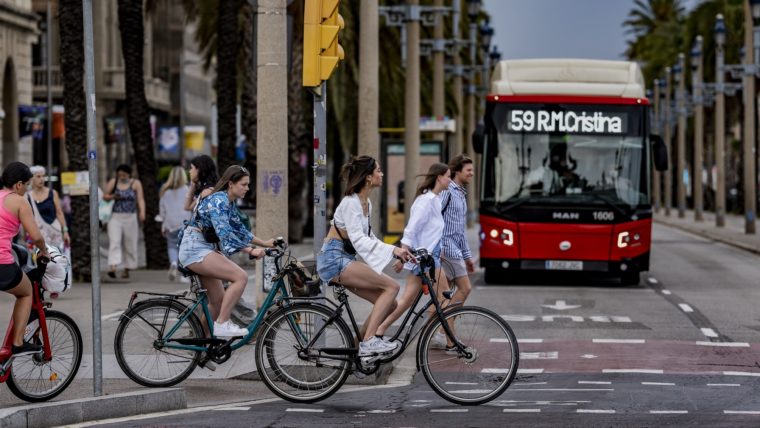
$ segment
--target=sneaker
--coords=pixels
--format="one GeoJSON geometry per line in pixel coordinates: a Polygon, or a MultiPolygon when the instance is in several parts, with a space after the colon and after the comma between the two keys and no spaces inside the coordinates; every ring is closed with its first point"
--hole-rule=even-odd
{"type": "Polygon", "coordinates": [[[213,331],[214,336],[219,337],[233,337],[244,336],[248,334],[248,330],[235,325],[232,321],[229,320],[221,324],[215,321],[213,331]]]}
{"type": "Polygon", "coordinates": [[[190,284],[191,282],[190,278],[182,276],[179,277],[179,282],[183,284],[190,284]]]}
{"type": "Polygon", "coordinates": [[[431,349],[445,349],[447,346],[447,342],[445,334],[441,333],[435,333],[430,343],[431,345],[431,349]]]}
{"type": "Polygon", "coordinates": [[[14,357],[26,355],[36,354],[41,353],[43,349],[41,345],[33,344],[28,342],[24,342],[21,346],[12,345],[12,353],[14,357]]]}
{"type": "Polygon", "coordinates": [[[360,343],[359,350],[359,356],[361,357],[390,352],[396,349],[400,345],[396,342],[390,343],[374,336],[366,341],[360,343]]]}

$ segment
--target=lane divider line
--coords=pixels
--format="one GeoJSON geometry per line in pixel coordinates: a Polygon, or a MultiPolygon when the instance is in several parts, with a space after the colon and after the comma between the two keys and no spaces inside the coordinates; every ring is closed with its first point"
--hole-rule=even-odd
{"type": "Polygon", "coordinates": [[[702,346],[725,347],[750,347],[750,344],[746,342],[714,342],[700,341],[696,341],[696,345],[702,346]]]}
{"type": "Polygon", "coordinates": [[[646,341],[643,339],[592,339],[592,343],[613,343],[634,344],[644,344],[646,341]]]}
{"type": "Polygon", "coordinates": [[[470,410],[469,409],[455,408],[450,408],[446,409],[430,409],[431,414],[432,413],[466,413],[470,410]]]}
{"type": "Polygon", "coordinates": [[[715,338],[719,337],[717,333],[711,328],[700,328],[701,332],[707,337],[710,337],[715,338]]]}
{"type": "Polygon", "coordinates": [[[540,413],[542,409],[528,408],[522,408],[508,409],[506,408],[501,411],[504,413],[540,413]]]}
{"type": "Polygon", "coordinates": [[[641,382],[642,385],[661,386],[675,386],[675,383],[663,382],[641,382]]]}
{"type": "Polygon", "coordinates": [[[683,303],[678,304],[678,305],[683,311],[687,313],[690,313],[694,312],[693,308],[687,304],[683,303]]]}
{"type": "Polygon", "coordinates": [[[752,372],[747,372],[729,371],[725,371],[724,370],[723,375],[730,376],[745,376],[760,377],[760,373],[752,372]]]}
{"type": "Polygon", "coordinates": [[[746,411],[728,410],[724,410],[724,414],[728,414],[745,415],[760,415],[760,411],[746,411]]]}
{"type": "Polygon", "coordinates": [[[576,412],[579,413],[603,414],[615,414],[616,412],[615,410],[601,409],[577,409],[576,412]]]}
{"type": "Polygon", "coordinates": [[[726,383],[708,383],[707,386],[720,387],[740,387],[741,385],[742,384],[726,383]]]}
{"type": "Polygon", "coordinates": [[[579,381],[576,383],[580,384],[584,384],[603,385],[609,385],[613,382],[609,381],[579,381]]]}
{"type": "Polygon", "coordinates": [[[602,373],[628,373],[649,374],[663,374],[663,369],[603,369],[602,373]]]}
{"type": "Polygon", "coordinates": [[[670,295],[673,293],[670,290],[664,289],[662,290],[662,294],[666,295],[670,295]]]}
{"type": "Polygon", "coordinates": [[[649,413],[652,414],[688,414],[688,410],[650,410],[649,413]]]}
{"type": "Polygon", "coordinates": [[[306,413],[323,413],[325,409],[320,409],[300,408],[288,408],[284,411],[288,412],[292,412],[301,413],[301,412],[306,413]]]}

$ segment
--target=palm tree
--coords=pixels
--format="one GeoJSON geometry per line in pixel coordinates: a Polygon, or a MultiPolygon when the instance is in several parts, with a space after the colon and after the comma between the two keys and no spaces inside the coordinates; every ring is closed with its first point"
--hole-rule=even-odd
{"type": "Polygon", "coordinates": [[[218,155],[217,159],[219,171],[223,172],[227,167],[235,163],[236,131],[236,111],[238,96],[237,68],[240,37],[238,29],[238,21],[241,4],[240,0],[218,1],[217,40],[216,54],[217,60],[217,79],[216,83],[218,118],[218,155]]]}
{"type": "Polygon", "coordinates": [[[629,59],[643,62],[643,70],[645,81],[650,82],[656,77],[660,75],[665,68],[672,65],[679,52],[682,52],[683,38],[684,9],[681,0],[634,0],[635,7],[628,13],[628,19],[622,24],[628,28],[627,32],[635,37],[629,42],[626,54],[629,59]]]}
{"type": "MultiPolygon", "coordinates": [[[[86,106],[84,90],[83,10],[81,0],[59,0],[59,26],[61,46],[61,68],[63,80],[63,101],[65,110],[64,119],[66,138],[66,147],[70,170],[78,171],[87,170],[86,143],[87,139],[86,124],[86,106]]],[[[74,272],[86,281],[91,278],[91,256],[89,222],[89,199],[85,196],[75,196],[71,199],[72,213],[71,234],[72,243],[72,264],[74,272]]]]}
{"type": "Polygon", "coordinates": [[[143,186],[146,218],[143,227],[146,251],[146,260],[149,269],[165,268],[168,264],[166,249],[166,242],[162,237],[160,226],[155,220],[159,206],[159,200],[156,181],[156,163],[154,155],[154,146],[150,131],[149,116],[150,112],[145,93],[144,68],[144,47],[143,0],[118,0],[119,29],[121,38],[124,68],[128,128],[134,151],[140,180],[143,186]]]}

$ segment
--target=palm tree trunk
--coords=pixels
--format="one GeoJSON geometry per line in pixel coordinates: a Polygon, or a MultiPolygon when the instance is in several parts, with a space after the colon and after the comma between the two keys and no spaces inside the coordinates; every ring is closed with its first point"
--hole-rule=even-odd
{"type": "MultiPolygon", "coordinates": [[[[70,170],[75,171],[87,170],[86,143],[86,107],[84,89],[83,13],[81,0],[61,0],[59,4],[59,26],[61,46],[61,68],[63,80],[63,101],[65,110],[64,117],[66,144],[70,170]]],[[[72,266],[76,276],[83,277],[87,282],[91,277],[91,256],[89,222],[89,198],[85,196],[76,196],[71,198],[72,214],[71,235],[72,266]]]]}
{"type": "Polygon", "coordinates": [[[237,79],[237,61],[240,42],[240,36],[238,32],[238,14],[240,10],[240,0],[226,0],[218,2],[217,39],[217,95],[218,117],[218,150],[217,161],[219,170],[222,175],[226,168],[235,163],[236,129],[237,79]]]}
{"type": "Polygon", "coordinates": [[[256,165],[256,116],[257,112],[256,95],[256,69],[253,63],[253,40],[254,10],[249,2],[244,2],[241,11],[241,24],[240,33],[242,38],[239,55],[239,69],[242,75],[241,111],[242,131],[246,139],[246,153],[245,166],[252,172],[250,186],[251,190],[248,195],[248,202],[255,206],[256,200],[256,175],[255,171],[256,165]]]}
{"type": "Polygon", "coordinates": [[[154,147],[150,132],[149,109],[145,93],[143,54],[144,50],[143,0],[118,0],[118,9],[119,25],[125,69],[125,83],[128,127],[135,155],[140,180],[143,186],[146,219],[143,225],[147,264],[149,269],[165,268],[168,264],[165,240],[162,236],[160,226],[155,220],[159,206],[159,201],[156,180],[156,163],[154,155],[154,147]]]}

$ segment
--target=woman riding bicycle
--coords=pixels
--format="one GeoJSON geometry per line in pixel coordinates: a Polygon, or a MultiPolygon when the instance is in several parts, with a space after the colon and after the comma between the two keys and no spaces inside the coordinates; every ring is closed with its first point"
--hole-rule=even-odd
{"type": "Polygon", "coordinates": [[[395,298],[399,290],[399,285],[391,278],[382,272],[394,256],[407,261],[412,259],[411,253],[407,250],[384,243],[371,232],[370,219],[371,206],[369,196],[372,190],[382,185],[383,174],[378,163],[370,156],[359,156],[349,160],[342,168],[341,175],[347,185],[343,199],[335,210],[332,224],[317,259],[319,277],[326,282],[334,282],[342,285],[358,296],[373,303],[373,308],[363,326],[361,342],[359,346],[359,356],[369,356],[375,354],[391,352],[398,347],[398,343],[391,343],[376,335],[381,322],[395,308],[395,298]],[[356,254],[362,257],[363,262],[356,261],[356,254]]]}
{"type": "Polygon", "coordinates": [[[13,239],[19,231],[19,225],[23,225],[24,229],[31,237],[34,243],[39,249],[38,258],[49,258],[46,248],[46,244],[38,227],[30,204],[24,196],[30,181],[33,175],[28,166],[20,162],[12,162],[5,167],[1,176],[2,188],[0,195],[0,290],[10,293],[16,297],[16,302],[12,313],[13,325],[12,335],[13,339],[12,352],[15,356],[38,353],[42,351],[42,346],[24,341],[23,337],[31,311],[33,296],[33,292],[30,280],[14,260],[11,245],[13,239]]]}
{"type": "Polygon", "coordinates": [[[179,248],[179,263],[199,275],[202,285],[206,289],[212,316],[215,320],[213,334],[218,337],[235,337],[247,334],[247,330],[234,324],[230,319],[232,308],[241,296],[246,286],[248,275],[243,269],[226,257],[241,251],[256,259],[264,256],[264,250],[253,248],[254,245],[269,247],[274,247],[274,238],[266,241],[257,238],[243,226],[237,213],[236,201],[245,196],[249,189],[250,175],[246,169],[240,166],[234,165],[228,168],[216,185],[212,194],[198,201],[198,206],[184,231],[179,248]],[[216,244],[210,241],[214,232],[218,241],[219,251],[216,244]],[[229,285],[225,291],[221,281],[228,281],[229,285]]]}
{"type": "MultiPolygon", "coordinates": [[[[441,241],[444,225],[441,202],[439,195],[443,190],[447,188],[451,180],[448,166],[442,163],[436,163],[431,166],[417,189],[414,202],[410,211],[410,217],[401,240],[402,248],[409,249],[426,249],[433,256],[436,271],[435,278],[443,283],[438,286],[439,291],[448,289],[445,277],[440,276],[441,258],[441,241]]],[[[402,267],[409,271],[403,296],[399,299],[397,307],[383,322],[378,329],[378,334],[382,334],[413,304],[422,284],[419,265],[407,263],[402,267]]],[[[394,266],[397,272],[401,271],[402,263],[398,260],[394,266]]]]}

